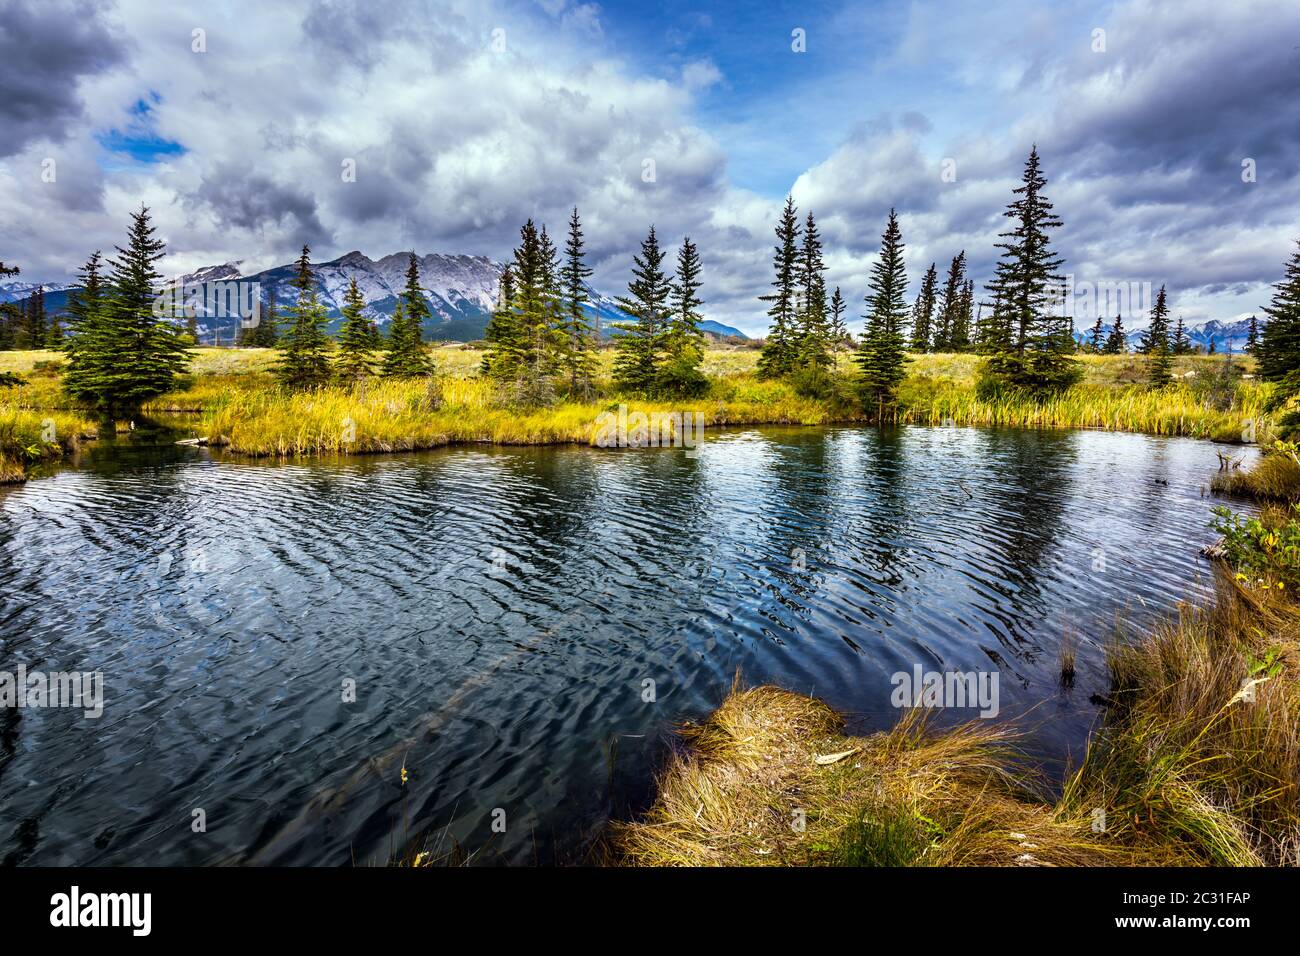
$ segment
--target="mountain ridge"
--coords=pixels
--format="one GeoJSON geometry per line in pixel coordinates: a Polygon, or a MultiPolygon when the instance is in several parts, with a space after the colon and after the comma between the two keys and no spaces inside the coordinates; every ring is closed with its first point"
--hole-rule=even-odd
{"type": "MultiPolygon", "coordinates": [[[[469,341],[483,338],[495,301],[500,274],[506,266],[485,256],[433,253],[417,257],[431,317],[422,330],[430,340],[469,341]]],[[[336,332],[341,324],[341,308],[348,283],[355,278],[366,304],[364,313],[382,327],[389,322],[405,284],[410,252],[395,252],[373,259],[356,249],[336,258],[312,265],[321,299],[330,317],[329,331],[336,332]]],[[[194,309],[196,330],[201,343],[233,343],[238,330],[238,319],[208,308],[209,285],[220,282],[257,281],[264,302],[274,295],[279,312],[294,297],[295,262],[246,273],[243,260],[233,260],[164,278],[165,289],[180,289],[183,304],[194,309]]],[[[45,288],[47,312],[65,312],[67,295],[76,285],[0,281],[0,302],[25,301],[38,286],[45,288]]],[[[613,334],[612,324],[629,320],[613,298],[586,284],[590,303],[585,307],[594,325],[606,336],[613,334]]],[[[701,328],[715,335],[747,338],[738,329],[705,319],[701,328]]]]}

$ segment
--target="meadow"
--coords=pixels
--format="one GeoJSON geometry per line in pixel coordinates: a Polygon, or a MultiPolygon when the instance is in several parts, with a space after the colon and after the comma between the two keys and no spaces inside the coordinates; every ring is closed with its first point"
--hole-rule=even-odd
{"type": "MultiPolygon", "coordinates": [[[[760,381],[755,374],[758,350],[743,348],[709,349],[702,367],[710,382],[702,397],[672,401],[648,401],[619,395],[610,382],[611,349],[602,350],[594,393],[587,401],[559,400],[545,407],[520,407],[478,373],[482,351],[453,343],[432,349],[439,372],[435,379],[368,381],[293,394],[279,389],[270,373],[278,353],[265,349],[197,348],[190,371],[174,390],[147,403],[142,414],[193,412],[197,430],[209,443],[251,456],[292,456],[413,450],[460,442],[527,444],[595,441],[599,416],[625,402],[634,412],[698,414],[708,427],[761,424],[816,425],[867,419],[853,392],[853,363],[849,353],[839,352],[837,384],[827,395],[803,395],[787,382],[760,381]]],[[[1145,360],[1139,356],[1079,356],[1086,372],[1082,383],[1045,402],[1019,396],[980,397],[976,388],[980,358],[969,354],[914,355],[899,393],[899,418],[903,423],[1099,429],[1188,436],[1231,442],[1268,437],[1269,419],[1262,411],[1265,389],[1250,376],[1251,359],[1185,355],[1175,360],[1175,385],[1155,391],[1145,386],[1145,360]]],[[[92,411],[76,407],[61,389],[59,352],[0,352],[0,374],[18,375],[22,384],[0,386],[0,476],[17,481],[32,464],[61,456],[103,429],[92,411]]]]}

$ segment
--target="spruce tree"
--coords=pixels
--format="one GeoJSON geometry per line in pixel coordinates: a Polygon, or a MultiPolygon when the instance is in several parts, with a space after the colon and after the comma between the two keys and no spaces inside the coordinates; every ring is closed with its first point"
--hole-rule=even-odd
{"type": "Polygon", "coordinates": [[[560,341],[562,351],[561,364],[567,376],[571,394],[586,398],[590,393],[596,365],[596,334],[589,323],[584,306],[589,302],[585,284],[594,271],[585,264],[584,239],[576,206],[569,219],[569,230],[565,246],[565,258],[560,273],[564,312],[560,341]]]}
{"type": "Polygon", "coordinates": [[[767,379],[784,377],[792,371],[795,363],[795,300],[797,292],[799,261],[797,242],[801,233],[795,205],[792,196],[788,196],[779,222],[776,228],[777,244],[775,248],[773,262],[775,277],[772,283],[776,291],[759,297],[763,301],[771,303],[767,313],[771,321],[768,334],[762,348],[757,367],[758,377],[767,379]]]}
{"type": "Polygon", "coordinates": [[[340,380],[351,383],[359,381],[375,374],[376,359],[373,350],[373,343],[370,320],[364,315],[364,299],[353,276],[349,283],[341,310],[343,321],[340,331],[338,355],[335,364],[335,371],[340,380]]]}
{"type": "Polygon", "coordinates": [[[1095,354],[1101,354],[1103,346],[1103,327],[1102,318],[1099,314],[1089,336],[1089,350],[1095,354]]]}
{"type": "Polygon", "coordinates": [[[1245,350],[1247,354],[1254,354],[1257,350],[1259,339],[1257,320],[1256,316],[1252,315],[1249,320],[1247,340],[1245,350]]]}
{"type": "Polygon", "coordinates": [[[932,328],[934,322],[937,299],[937,264],[933,262],[923,277],[921,288],[913,308],[913,328],[911,346],[912,352],[923,353],[931,350],[932,328]]]}
{"type": "Polygon", "coordinates": [[[1171,346],[1174,355],[1183,355],[1188,354],[1192,351],[1190,340],[1185,330],[1182,316],[1180,314],[1177,321],[1172,340],[1171,346]]]}
{"type": "Polygon", "coordinates": [[[118,256],[110,261],[111,272],[98,305],[83,295],[84,311],[76,320],[78,341],[69,353],[69,367],[63,383],[68,393],[111,414],[136,412],[144,401],[172,389],[176,376],[188,369],[189,353],[177,327],[158,309],[160,275],[154,264],[165,255],[165,244],[156,237],[146,206],[132,216],[127,248],[117,247],[118,256]]]}
{"type": "Polygon", "coordinates": [[[958,301],[956,312],[952,320],[951,329],[948,345],[950,350],[954,352],[965,352],[971,347],[971,342],[974,302],[974,281],[968,279],[963,285],[958,301]]]}
{"type": "Polygon", "coordinates": [[[1163,284],[1156,296],[1156,300],[1151,313],[1151,322],[1146,330],[1140,333],[1137,352],[1144,355],[1150,355],[1162,350],[1168,350],[1169,344],[1168,312],[1167,308],[1165,288],[1163,284]]]}
{"type": "Polygon", "coordinates": [[[688,236],[684,238],[678,255],[676,272],[669,295],[671,310],[664,337],[664,358],[658,373],[658,388],[665,393],[682,396],[699,395],[707,386],[707,379],[699,368],[704,356],[705,339],[700,327],[701,316],[698,309],[704,303],[699,297],[701,266],[697,249],[688,236]]]}
{"type": "Polygon", "coordinates": [[[315,277],[310,265],[310,249],[304,244],[297,265],[297,270],[292,284],[296,290],[297,299],[286,311],[285,328],[277,343],[280,353],[274,372],[281,385],[292,390],[305,390],[320,387],[328,383],[331,373],[329,359],[329,339],[325,330],[328,320],[325,308],[319,300],[315,277]]]}
{"type": "Polygon", "coordinates": [[[1168,323],[1168,312],[1165,288],[1162,284],[1152,309],[1150,323],[1147,330],[1142,334],[1139,350],[1150,357],[1149,380],[1152,387],[1161,387],[1171,382],[1171,350],[1168,323]]]}
{"type": "Polygon", "coordinates": [[[481,365],[482,374],[499,379],[508,379],[513,377],[517,370],[519,359],[519,336],[513,308],[515,293],[512,268],[508,266],[502,271],[499,281],[496,305],[485,331],[486,346],[481,365]]]}
{"type": "Polygon", "coordinates": [[[1300,240],[1298,248],[1286,266],[1283,278],[1273,286],[1275,291],[1270,304],[1261,309],[1268,317],[1256,351],[1260,376],[1267,381],[1284,383],[1282,394],[1289,395],[1300,389],[1300,299],[1300,240]]]}
{"type": "Polygon", "coordinates": [[[825,267],[822,255],[822,245],[813,212],[809,211],[806,217],[798,261],[798,307],[795,311],[794,363],[796,367],[818,371],[824,370],[833,363],[830,347],[824,274],[825,267]]]}
{"type": "Polygon", "coordinates": [[[1103,350],[1105,354],[1125,354],[1127,350],[1127,340],[1123,329],[1121,316],[1117,314],[1114,326],[1108,336],[1103,350]]]}
{"type": "Polygon", "coordinates": [[[494,317],[492,356],[488,363],[489,374],[501,381],[510,383],[513,389],[513,400],[528,406],[548,403],[554,397],[551,378],[555,371],[555,350],[553,340],[559,315],[559,291],[552,247],[543,229],[541,233],[530,218],[520,229],[520,244],[514,251],[509,280],[510,290],[509,307],[494,317]]]}
{"type": "Polygon", "coordinates": [[[405,287],[400,295],[390,328],[388,347],[384,356],[382,370],[384,377],[415,378],[433,374],[434,368],[422,338],[423,326],[431,315],[420,281],[418,259],[412,251],[409,256],[405,287]]]}
{"type": "Polygon", "coordinates": [[[25,322],[31,349],[43,349],[47,347],[47,319],[45,306],[43,285],[38,285],[27,300],[25,322]]]}
{"type": "Polygon", "coordinates": [[[907,281],[903,256],[904,246],[895,210],[891,209],[882,241],[881,255],[873,265],[866,302],[866,330],[856,356],[861,373],[860,384],[864,406],[876,408],[878,420],[884,420],[886,408],[894,403],[897,387],[904,378],[907,359],[903,326],[907,315],[905,299],[907,281]]]}
{"type": "Polygon", "coordinates": [[[965,255],[963,249],[952,259],[937,308],[933,341],[933,351],[938,352],[954,351],[954,337],[963,305],[963,296],[965,289],[965,255]]]}
{"type": "Polygon", "coordinates": [[[846,309],[846,304],[842,296],[840,289],[837,285],[833,294],[830,307],[830,330],[833,352],[838,352],[848,337],[849,333],[843,320],[843,316],[846,309]]]}
{"type": "Polygon", "coordinates": [[[1006,351],[989,358],[986,369],[998,380],[1036,392],[1057,390],[1078,381],[1083,371],[1068,353],[1073,350],[1073,338],[1062,327],[1052,308],[1062,296],[1064,278],[1059,272],[1064,261],[1051,250],[1049,231],[1062,225],[1042,191],[1047,181],[1041,173],[1035,146],[1025,164],[1021,185],[1012,190],[1016,197],[1003,214],[1014,223],[1010,230],[999,235],[1006,241],[996,244],[1002,250],[989,290],[1004,303],[1010,322],[1010,344],[1006,351]]]}
{"type": "Polygon", "coordinates": [[[652,225],[647,237],[641,244],[640,254],[634,256],[633,278],[628,285],[628,295],[617,299],[620,308],[633,319],[633,323],[620,323],[617,327],[625,332],[615,342],[614,378],[619,387],[630,392],[649,393],[654,389],[658,376],[670,286],[662,267],[664,257],[652,225]]]}

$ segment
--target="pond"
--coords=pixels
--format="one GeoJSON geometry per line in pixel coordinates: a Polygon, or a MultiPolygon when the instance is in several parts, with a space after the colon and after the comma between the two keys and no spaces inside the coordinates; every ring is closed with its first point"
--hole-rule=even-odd
{"type": "MultiPolygon", "coordinates": [[[[1139,625],[1208,590],[1209,480],[1218,463],[1211,443],[1086,431],[830,427],[712,431],[699,450],[465,446],[418,454],[281,464],[236,459],[195,447],[104,445],[78,465],[0,493],[0,670],[100,672],[104,713],[95,719],[74,708],[0,708],[0,860],[11,865],[383,864],[418,841],[461,849],[476,864],[579,863],[606,819],[644,807],[673,725],[708,714],[739,676],[821,696],[848,715],[854,732],[886,728],[898,718],[893,675],[923,670],[997,673],[1000,718],[1018,722],[1029,757],[1053,769],[1077,754],[1101,711],[1091,695],[1107,690],[1102,650],[1120,618],[1139,625]],[[1059,681],[1061,640],[1079,643],[1078,673],[1072,688],[1059,681]]],[[[976,718],[975,709],[938,711],[940,724],[976,718]]]]}

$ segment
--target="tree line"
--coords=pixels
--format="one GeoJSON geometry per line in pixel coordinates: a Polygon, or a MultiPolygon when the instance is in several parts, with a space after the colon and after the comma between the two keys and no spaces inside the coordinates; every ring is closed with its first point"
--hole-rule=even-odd
{"type": "MultiPolygon", "coordinates": [[[[589,398],[593,390],[600,330],[592,325],[587,280],[594,270],[586,263],[585,240],[577,208],[572,211],[562,256],[550,238],[546,227],[530,219],[520,228],[520,241],[500,279],[497,304],[487,327],[482,373],[504,386],[512,397],[527,404],[545,404],[562,391],[575,399],[589,398]]],[[[615,301],[628,320],[615,323],[613,381],[622,392],[650,397],[699,395],[708,383],[701,369],[706,341],[700,326],[702,267],[698,250],[689,236],[683,238],[672,274],[652,224],[633,259],[632,277],[625,293],[615,301]]]]}
{"type": "MultiPolygon", "coordinates": [[[[997,264],[978,304],[964,249],[955,253],[940,281],[937,261],[929,265],[909,306],[902,229],[895,209],[889,212],[864,299],[864,331],[855,337],[845,326],[846,303],[838,286],[828,296],[820,230],[811,210],[802,217],[789,196],[776,225],[771,290],[759,296],[771,324],[758,360],[759,378],[788,380],[800,393],[838,394],[838,353],[849,350],[859,375],[850,381],[862,405],[882,419],[893,415],[910,353],[972,351],[985,356],[979,388],[987,393],[1010,387],[1039,393],[1065,388],[1082,378],[1075,351],[1120,354],[1128,347],[1120,315],[1107,335],[1099,318],[1081,346],[1074,341],[1073,317],[1056,314],[1063,295],[1062,261],[1051,245],[1051,232],[1062,226],[1043,190],[1047,183],[1034,147],[1003,215],[1010,223],[999,235],[997,264]]],[[[24,303],[0,306],[0,347],[63,348],[69,363],[63,386],[77,399],[107,410],[129,409],[169,389],[188,368],[193,337],[155,306],[162,277],[155,266],[165,250],[144,207],[132,216],[126,244],[107,260],[98,250],[83,265],[63,319],[47,315],[41,288],[24,303]]],[[[486,329],[482,374],[500,384],[511,401],[543,405],[561,394],[580,401],[593,395],[601,330],[593,322],[582,221],[576,208],[571,213],[562,252],[531,218],[520,228],[520,240],[500,278],[496,303],[486,329]]],[[[241,329],[239,344],[278,348],[274,376],[287,389],[307,389],[379,376],[413,379],[437,374],[421,330],[432,317],[413,252],[386,336],[370,317],[354,279],[345,291],[337,342],[327,332],[329,319],[305,245],[296,263],[291,301],[281,310],[272,296],[258,322],[241,329]]],[[[705,391],[700,251],[687,235],[672,262],[651,225],[634,259],[626,293],[616,300],[627,321],[615,322],[613,382],[625,395],[691,397],[705,391]]],[[[1252,316],[1247,348],[1257,355],[1263,379],[1284,384],[1287,395],[1300,391],[1300,257],[1296,253],[1276,291],[1262,335],[1252,316]]],[[[1149,382],[1157,388],[1171,382],[1172,357],[1192,350],[1181,317],[1171,330],[1165,286],[1160,287],[1137,350],[1148,356],[1149,382]]],[[[17,268],[0,263],[0,275],[17,274],[17,268]]]]}

